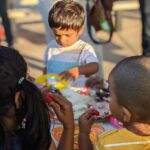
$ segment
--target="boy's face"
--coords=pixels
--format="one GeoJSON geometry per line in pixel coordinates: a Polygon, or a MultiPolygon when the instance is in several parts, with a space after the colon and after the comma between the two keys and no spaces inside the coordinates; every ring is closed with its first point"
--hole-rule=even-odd
{"type": "Polygon", "coordinates": [[[54,28],[52,29],[55,36],[55,38],[58,44],[64,47],[70,46],[74,44],[79,38],[80,35],[82,34],[83,30],[82,28],[79,32],[78,30],[78,32],[72,29],[66,29],[54,28]]]}

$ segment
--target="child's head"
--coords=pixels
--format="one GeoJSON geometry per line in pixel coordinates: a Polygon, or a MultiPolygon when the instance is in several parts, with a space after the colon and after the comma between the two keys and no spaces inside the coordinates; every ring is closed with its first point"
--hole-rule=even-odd
{"type": "Polygon", "coordinates": [[[26,132],[26,136],[29,138],[24,140],[24,144],[28,145],[33,146],[33,150],[39,144],[40,147],[42,143],[43,145],[48,146],[50,141],[48,111],[40,91],[37,89],[35,85],[26,79],[27,69],[27,65],[24,59],[19,53],[19,52],[13,49],[1,46],[0,47],[0,150],[2,146],[2,144],[5,148],[7,142],[6,141],[6,135],[14,133],[17,129],[19,131],[24,129],[26,132]]]}
{"type": "Polygon", "coordinates": [[[82,34],[83,30],[84,23],[85,19],[85,12],[83,7],[78,3],[70,0],[71,1],[67,1],[64,0],[60,1],[59,1],[53,5],[52,9],[50,10],[49,15],[48,22],[49,20],[49,25],[53,31],[57,42],[62,46],[69,46],[73,44],[78,40],[80,35],[82,34]]]}
{"type": "Polygon", "coordinates": [[[110,74],[109,78],[110,90],[111,99],[110,106],[113,114],[116,118],[125,123],[142,122],[150,123],[150,57],[146,56],[133,56],[135,57],[130,57],[125,59],[118,64],[116,66],[112,71],[110,74]]]}

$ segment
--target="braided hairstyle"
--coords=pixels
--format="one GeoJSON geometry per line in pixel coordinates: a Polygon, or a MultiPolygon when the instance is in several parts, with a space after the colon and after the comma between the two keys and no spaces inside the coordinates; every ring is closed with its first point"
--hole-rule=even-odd
{"type": "Polygon", "coordinates": [[[10,143],[7,141],[3,123],[3,119],[8,110],[8,108],[13,107],[15,108],[16,114],[15,113],[17,123],[16,127],[20,127],[19,129],[14,131],[17,136],[18,136],[20,141],[21,149],[36,150],[47,150],[49,147],[51,140],[49,129],[50,128],[49,124],[50,122],[49,120],[48,109],[45,103],[44,102],[42,95],[39,89],[32,83],[26,79],[27,69],[27,65],[24,59],[19,53],[19,52],[13,49],[1,46],[0,47],[0,149],[5,149],[9,147],[10,143]],[[19,110],[17,107],[16,109],[15,101],[15,97],[17,92],[20,92],[19,100],[21,100],[19,110]],[[26,119],[26,123],[24,128],[21,128],[22,125],[21,125],[24,119],[26,119]],[[21,81],[18,83],[19,79],[21,81]]]}

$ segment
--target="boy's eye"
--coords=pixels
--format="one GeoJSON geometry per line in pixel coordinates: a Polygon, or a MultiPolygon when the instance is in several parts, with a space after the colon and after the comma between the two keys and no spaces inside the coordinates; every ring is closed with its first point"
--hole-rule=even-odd
{"type": "Polygon", "coordinates": [[[56,34],[55,35],[55,36],[60,37],[60,35],[56,34]]]}
{"type": "Polygon", "coordinates": [[[70,36],[70,34],[65,34],[65,36],[70,36]]]}

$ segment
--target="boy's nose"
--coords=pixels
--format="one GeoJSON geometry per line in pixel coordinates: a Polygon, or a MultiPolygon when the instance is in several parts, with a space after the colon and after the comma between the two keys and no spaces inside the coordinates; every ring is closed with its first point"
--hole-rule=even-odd
{"type": "Polygon", "coordinates": [[[60,42],[64,42],[66,39],[66,37],[65,36],[61,36],[59,40],[60,42]]]}

